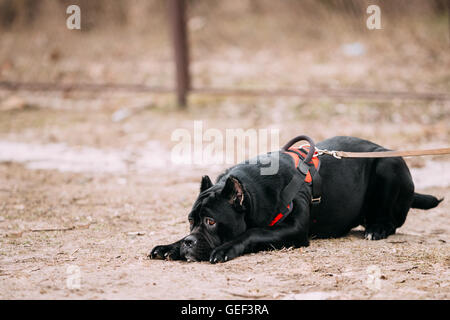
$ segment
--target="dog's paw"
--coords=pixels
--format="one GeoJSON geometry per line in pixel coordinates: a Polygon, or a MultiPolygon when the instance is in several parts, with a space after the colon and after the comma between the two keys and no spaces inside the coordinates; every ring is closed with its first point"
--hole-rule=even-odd
{"type": "Polygon", "coordinates": [[[238,246],[236,246],[230,243],[226,243],[226,244],[220,246],[213,250],[210,256],[210,263],[214,264],[217,263],[225,262],[235,258],[243,253],[239,250],[238,246]]]}
{"type": "Polygon", "coordinates": [[[148,256],[151,259],[161,259],[174,260],[178,260],[180,256],[179,249],[177,246],[169,245],[161,245],[154,247],[151,251],[148,256]]]}
{"type": "Polygon", "coordinates": [[[369,226],[368,226],[365,231],[365,239],[368,240],[379,240],[387,238],[387,237],[395,232],[391,227],[378,224],[375,225],[369,226]]]}

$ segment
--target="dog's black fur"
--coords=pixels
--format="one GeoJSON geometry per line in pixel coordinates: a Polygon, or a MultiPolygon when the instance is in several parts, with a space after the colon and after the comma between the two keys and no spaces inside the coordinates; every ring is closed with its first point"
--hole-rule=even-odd
{"type": "MultiPolygon", "coordinates": [[[[157,246],[150,252],[149,257],[176,260],[201,261],[208,260],[212,263],[227,261],[243,254],[263,250],[290,247],[308,246],[310,237],[326,238],[343,236],[353,228],[363,224],[365,228],[365,238],[371,240],[383,239],[394,233],[404,222],[410,208],[430,209],[437,206],[441,200],[429,195],[414,193],[414,185],[408,167],[401,157],[391,158],[337,159],[328,155],[321,155],[320,174],[322,178],[322,201],[312,209],[311,200],[311,188],[307,183],[303,183],[293,201],[293,210],[282,222],[270,227],[269,224],[277,213],[281,191],[297,172],[291,157],[283,152],[268,153],[269,157],[279,156],[279,169],[276,175],[261,175],[259,163],[246,162],[234,166],[218,177],[215,185],[207,175],[202,178],[200,193],[189,216],[191,234],[172,244],[157,246]]],[[[368,141],[357,138],[340,136],[316,144],[321,149],[361,152],[386,151],[387,149],[368,141]]]]}

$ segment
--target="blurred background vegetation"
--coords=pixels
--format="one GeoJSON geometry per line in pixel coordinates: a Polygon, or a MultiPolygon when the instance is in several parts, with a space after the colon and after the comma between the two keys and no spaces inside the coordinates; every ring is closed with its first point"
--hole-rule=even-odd
{"type": "MultiPolygon", "coordinates": [[[[403,90],[450,90],[450,77],[447,72],[450,68],[449,48],[450,44],[448,8],[449,0],[305,0],[301,1],[239,0],[216,1],[202,0],[187,0],[187,7],[192,81],[194,86],[240,86],[350,87],[354,86],[403,90]],[[366,28],[367,6],[375,3],[381,7],[382,30],[370,30],[366,28]]],[[[160,86],[173,86],[172,52],[167,2],[162,0],[0,0],[0,79],[12,81],[67,81],[139,83],[160,86]],[[66,25],[66,7],[77,3],[81,9],[81,31],[67,30],[66,25]]]]}
{"type": "MultiPolygon", "coordinates": [[[[239,16],[257,16],[264,20],[280,27],[294,27],[300,24],[315,24],[317,29],[321,29],[318,22],[333,20],[332,16],[341,15],[346,19],[363,20],[368,5],[373,4],[379,5],[384,14],[400,18],[412,15],[423,18],[439,18],[446,15],[448,0],[378,0],[374,1],[364,0],[285,0],[281,1],[259,0],[232,0],[224,1],[188,0],[189,11],[191,15],[200,15],[208,22],[219,22],[231,19],[239,19],[239,16]],[[278,19],[281,15],[283,19],[278,19]]],[[[35,26],[58,24],[61,19],[65,19],[65,8],[73,3],[80,6],[85,14],[83,21],[83,31],[108,27],[128,27],[150,31],[156,21],[164,20],[166,5],[165,0],[119,0],[113,1],[101,0],[0,0],[0,22],[3,29],[21,28],[31,28],[35,26]]]]}

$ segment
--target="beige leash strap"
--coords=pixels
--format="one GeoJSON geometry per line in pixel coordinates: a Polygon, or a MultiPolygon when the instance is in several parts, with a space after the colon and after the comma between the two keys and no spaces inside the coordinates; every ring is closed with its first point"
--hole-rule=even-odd
{"type": "Polygon", "coordinates": [[[355,152],[337,151],[333,151],[316,149],[319,155],[326,154],[331,155],[338,159],[345,158],[375,158],[398,157],[425,156],[426,155],[439,155],[450,154],[450,148],[442,148],[440,149],[419,150],[403,151],[393,151],[371,152],[355,152]]]}

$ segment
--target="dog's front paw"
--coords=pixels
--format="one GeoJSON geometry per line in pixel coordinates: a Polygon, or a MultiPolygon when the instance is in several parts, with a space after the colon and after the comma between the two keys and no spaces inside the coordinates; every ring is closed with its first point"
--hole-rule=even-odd
{"type": "Polygon", "coordinates": [[[161,245],[154,247],[151,251],[148,256],[151,259],[162,259],[175,260],[179,260],[180,258],[180,251],[178,246],[170,245],[161,245]]]}
{"type": "Polygon", "coordinates": [[[222,245],[213,250],[210,256],[210,263],[214,263],[225,262],[235,258],[241,255],[244,252],[238,246],[231,243],[226,243],[222,245]]]}

